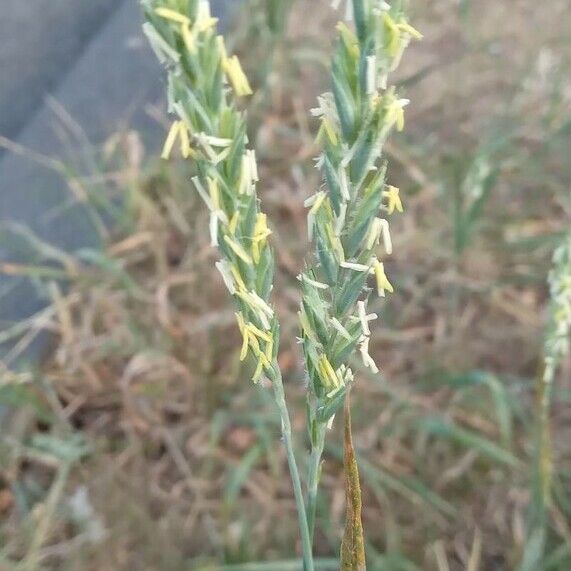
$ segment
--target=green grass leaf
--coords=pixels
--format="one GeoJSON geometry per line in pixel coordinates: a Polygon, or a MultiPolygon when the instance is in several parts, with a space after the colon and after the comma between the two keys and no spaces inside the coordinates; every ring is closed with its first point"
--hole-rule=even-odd
{"type": "Polygon", "coordinates": [[[515,467],[521,462],[510,452],[494,442],[485,437],[447,421],[439,418],[427,418],[420,421],[420,429],[434,436],[450,440],[467,448],[471,448],[489,459],[499,463],[515,467]]]}

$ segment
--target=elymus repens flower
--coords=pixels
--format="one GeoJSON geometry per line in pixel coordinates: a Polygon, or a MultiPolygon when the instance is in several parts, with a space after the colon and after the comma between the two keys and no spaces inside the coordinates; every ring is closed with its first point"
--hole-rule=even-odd
{"type": "Polygon", "coordinates": [[[222,258],[216,266],[238,309],[236,316],[243,340],[240,357],[243,361],[249,353],[255,358],[256,366],[253,376],[254,381],[271,372],[278,348],[278,324],[269,299],[272,287],[274,259],[267,240],[271,233],[268,228],[266,215],[261,211],[256,191],[258,176],[255,151],[249,148],[244,115],[236,106],[236,97],[252,94],[250,86],[237,57],[227,55],[223,37],[216,33],[216,19],[211,16],[209,1],[145,0],[143,4],[148,15],[144,30],[156,52],[168,69],[168,109],[177,116],[167,137],[162,156],[168,159],[176,145],[184,158],[190,158],[196,166],[197,174],[191,181],[210,212],[209,230],[212,245],[218,248],[222,258]]]}
{"type": "Polygon", "coordinates": [[[300,315],[302,342],[309,381],[309,389],[316,402],[314,411],[319,422],[328,422],[342,403],[344,392],[354,377],[348,360],[357,349],[365,366],[375,372],[379,369],[369,354],[370,324],[378,316],[367,309],[370,292],[368,285],[371,276],[376,293],[383,297],[394,290],[385,270],[384,257],[394,253],[388,218],[395,212],[404,212],[399,189],[386,183],[387,164],[381,160],[384,143],[392,129],[402,130],[404,126],[404,109],[409,100],[400,98],[393,87],[387,87],[388,74],[396,67],[410,39],[422,37],[406,20],[402,11],[377,0],[354,0],[351,4],[356,32],[341,22],[332,67],[332,91],[318,97],[319,106],[312,112],[321,122],[319,137],[324,149],[316,162],[324,178],[322,188],[307,200],[309,234],[315,245],[315,262],[299,276],[303,293],[300,315]]]}

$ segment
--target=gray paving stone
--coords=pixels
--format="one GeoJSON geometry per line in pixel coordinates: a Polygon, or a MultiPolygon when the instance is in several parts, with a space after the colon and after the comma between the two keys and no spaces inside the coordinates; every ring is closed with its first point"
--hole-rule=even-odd
{"type": "MultiPolygon", "coordinates": [[[[53,100],[48,100],[21,131],[18,143],[34,152],[74,164],[82,173],[82,163],[77,158],[84,158],[89,147],[102,142],[119,128],[129,126],[138,130],[150,148],[158,148],[162,141],[163,133],[144,110],[148,103],[163,100],[164,74],[141,33],[141,14],[136,0],[125,0],[120,7],[84,52],[73,68],[53,92],[53,100]],[[72,144],[62,136],[62,120],[58,108],[63,109],[82,129],[85,144],[72,144]]],[[[17,222],[30,228],[41,239],[65,250],[99,246],[98,236],[85,208],[75,203],[65,177],[24,155],[7,154],[0,161],[0,224],[17,222]]],[[[9,324],[33,314],[44,306],[46,301],[30,281],[0,276],[0,331],[9,324]]],[[[0,262],[23,262],[27,253],[17,242],[4,240],[0,232],[0,262]]],[[[223,15],[222,26],[227,23],[228,12],[225,8],[230,4],[235,5],[235,0],[212,1],[214,13],[223,15]]],[[[38,357],[45,344],[42,339],[27,356],[33,359],[38,357]]],[[[0,347],[0,359],[9,346],[0,347]]]]}
{"type": "Polygon", "coordinates": [[[13,138],[40,104],[46,91],[50,91],[67,72],[89,40],[99,29],[112,12],[120,6],[122,0],[0,0],[0,79],[0,133],[6,137],[13,138]]]}

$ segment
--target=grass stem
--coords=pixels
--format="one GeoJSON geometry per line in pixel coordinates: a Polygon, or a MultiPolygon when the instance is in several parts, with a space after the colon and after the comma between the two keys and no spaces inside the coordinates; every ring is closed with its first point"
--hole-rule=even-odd
{"type": "Polygon", "coordinates": [[[324,425],[318,425],[317,430],[316,441],[312,443],[311,453],[309,463],[308,476],[307,513],[307,517],[310,537],[313,544],[315,526],[317,498],[321,469],[321,461],[324,449],[326,428],[324,425]]]}
{"type": "Polygon", "coordinates": [[[289,469],[291,476],[294,494],[298,516],[304,566],[304,571],[314,571],[312,551],[312,543],[306,515],[304,499],[299,472],[294,452],[292,432],[290,418],[285,399],[285,395],[281,373],[276,363],[273,368],[272,383],[275,400],[281,420],[283,440],[286,451],[289,469]]]}

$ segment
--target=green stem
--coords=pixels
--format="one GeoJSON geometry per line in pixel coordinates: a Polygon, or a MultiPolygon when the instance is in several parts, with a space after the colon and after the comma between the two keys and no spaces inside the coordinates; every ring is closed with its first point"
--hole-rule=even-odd
{"type": "Polygon", "coordinates": [[[316,515],[317,495],[320,477],[321,467],[321,462],[325,441],[326,425],[320,424],[317,429],[316,442],[312,442],[312,446],[308,474],[308,487],[307,510],[307,515],[310,538],[313,545],[316,515]]]}
{"type": "Polygon", "coordinates": [[[285,395],[281,373],[276,363],[273,368],[272,383],[276,403],[281,419],[283,440],[286,451],[289,469],[292,481],[294,494],[298,515],[304,566],[304,571],[314,571],[314,566],[312,552],[312,546],[306,514],[303,494],[299,472],[294,453],[291,424],[285,399],[285,395]]]}

